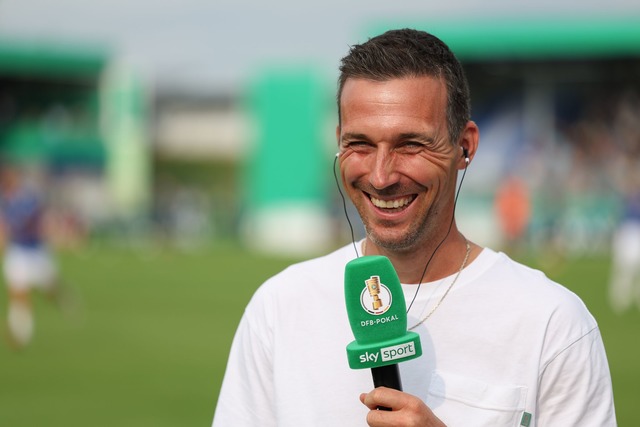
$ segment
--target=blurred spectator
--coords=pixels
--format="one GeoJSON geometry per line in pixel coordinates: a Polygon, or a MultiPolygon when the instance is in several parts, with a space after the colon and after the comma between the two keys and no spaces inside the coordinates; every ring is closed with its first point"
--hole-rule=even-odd
{"type": "Polygon", "coordinates": [[[8,293],[7,323],[10,343],[13,347],[20,348],[26,346],[31,340],[34,329],[34,323],[31,296],[31,290],[35,288],[45,292],[51,299],[60,297],[56,265],[45,241],[43,222],[45,208],[40,194],[25,183],[23,172],[13,165],[1,164],[0,169],[0,228],[4,243],[4,276],[8,293]]]}
{"type": "Polygon", "coordinates": [[[628,309],[635,303],[640,309],[640,156],[635,158],[629,157],[623,162],[627,165],[624,169],[622,186],[623,194],[623,202],[621,219],[613,235],[612,254],[612,267],[609,285],[609,296],[612,309],[619,313],[628,309]]]}
{"type": "Polygon", "coordinates": [[[529,224],[531,212],[531,206],[528,188],[520,178],[512,174],[508,174],[503,180],[498,189],[496,194],[495,203],[496,212],[503,237],[504,237],[506,246],[510,251],[521,249],[522,242],[525,237],[529,224]]]}

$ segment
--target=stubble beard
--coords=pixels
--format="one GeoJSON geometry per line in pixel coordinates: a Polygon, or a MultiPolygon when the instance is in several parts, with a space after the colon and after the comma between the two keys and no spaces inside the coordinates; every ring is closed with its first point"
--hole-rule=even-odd
{"type": "Polygon", "coordinates": [[[420,221],[410,224],[408,230],[398,236],[392,237],[385,237],[376,232],[376,229],[385,228],[385,224],[380,224],[373,226],[366,216],[363,211],[358,208],[366,233],[367,237],[377,246],[391,252],[404,253],[416,250],[424,236],[429,235],[433,228],[430,224],[431,211],[424,214],[420,221]]]}

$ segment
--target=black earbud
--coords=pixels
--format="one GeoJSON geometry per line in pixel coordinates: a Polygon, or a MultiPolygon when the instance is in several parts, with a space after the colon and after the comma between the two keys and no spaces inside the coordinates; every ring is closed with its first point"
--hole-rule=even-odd
{"type": "Polygon", "coordinates": [[[468,154],[468,149],[464,147],[461,147],[463,151],[463,156],[467,165],[470,163],[469,152],[468,154]]]}

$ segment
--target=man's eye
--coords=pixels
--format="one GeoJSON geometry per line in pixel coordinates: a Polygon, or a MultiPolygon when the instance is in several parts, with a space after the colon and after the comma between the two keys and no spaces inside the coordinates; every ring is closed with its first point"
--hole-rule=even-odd
{"type": "Polygon", "coordinates": [[[422,150],[425,146],[423,143],[414,141],[410,141],[403,143],[400,148],[405,150],[408,151],[417,151],[422,150]]]}
{"type": "Polygon", "coordinates": [[[347,148],[352,149],[352,150],[361,152],[368,149],[372,147],[373,146],[369,143],[365,141],[352,141],[348,143],[347,144],[347,148]]]}

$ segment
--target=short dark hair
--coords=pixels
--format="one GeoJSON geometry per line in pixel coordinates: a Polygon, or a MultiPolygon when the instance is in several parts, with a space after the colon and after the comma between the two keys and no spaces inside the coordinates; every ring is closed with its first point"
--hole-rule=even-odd
{"type": "Polygon", "coordinates": [[[447,110],[448,132],[452,143],[457,143],[459,137],[466,124],[470,119],[470,96],[467,81],[462,66],[448,46],[438,38],[426,32],[413,29],[391,30],[370,39],[364,43],[352,46],[349,52],[341,61],[337,96],[338,112],[340,116],[340,100],[345,82],[350,78],[357,78],[384,81],[397,78],[428,76],[444,79],[447,90],[447,110]]]}

